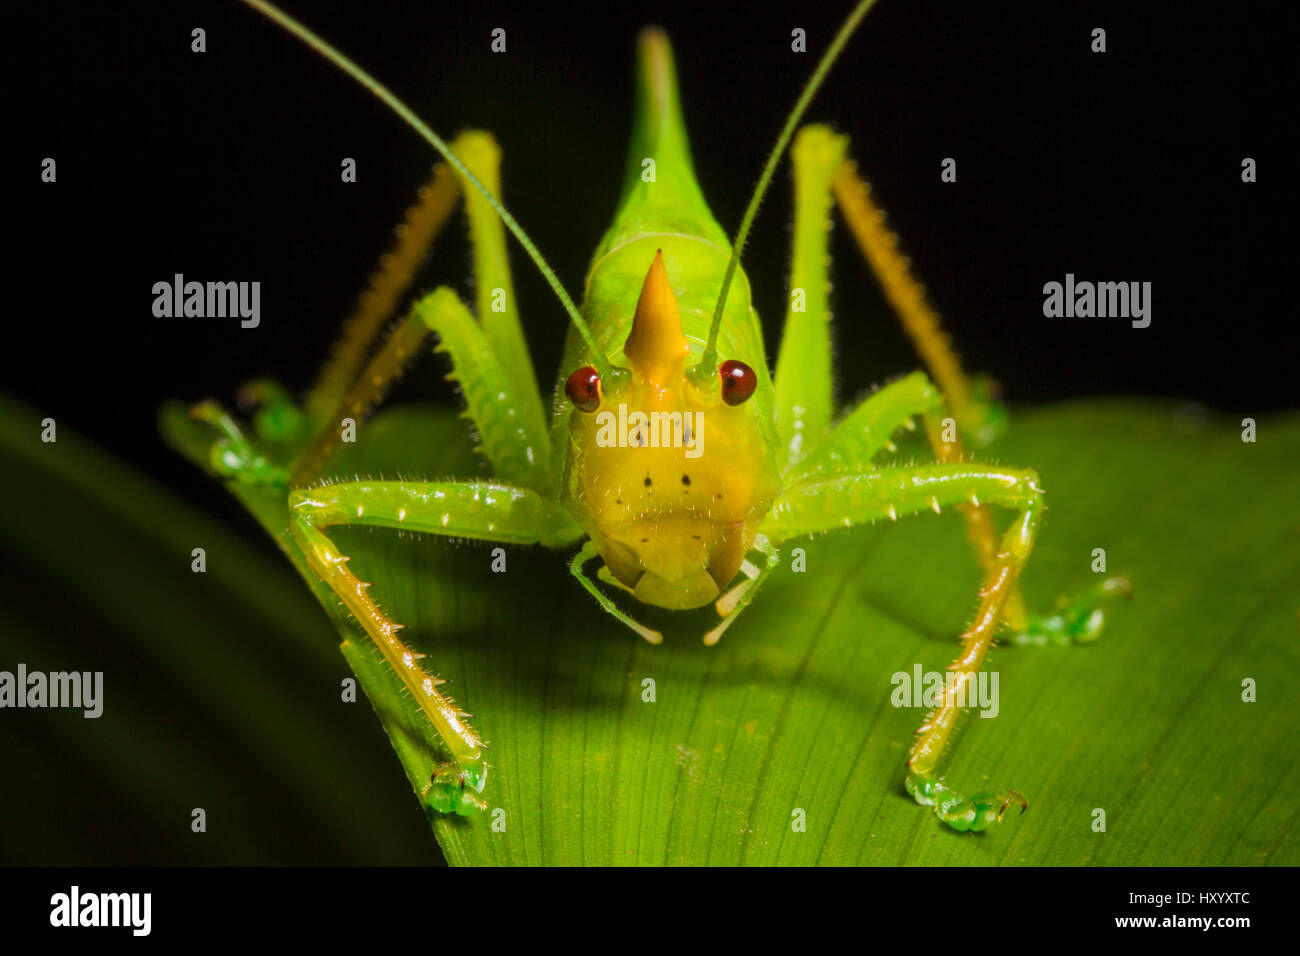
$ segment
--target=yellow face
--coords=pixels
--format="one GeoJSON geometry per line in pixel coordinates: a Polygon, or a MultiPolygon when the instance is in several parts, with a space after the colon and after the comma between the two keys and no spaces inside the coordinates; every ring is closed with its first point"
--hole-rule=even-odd
{"type": "MultiPolygon", "coordinates": [[[[778,491],[775,468],[758,417],[759,409],[723,386],[706,394],[689,381],[686,374],[688,351],[661,259],[657,256],[644,285],[626,350],[630,374],[614,388],[597,387],[578,372],[570,381],[569,393],[579,407],[570,415],[570,464],[565,492],[571,511],[580,518],[611,572],[644,602],[672,609],[694,608],[715,600],[738,572],[758,526],[778,491]]],[[[743,379],[747,366],[729,362],[741,394],[754,383],[743,379]]]]}

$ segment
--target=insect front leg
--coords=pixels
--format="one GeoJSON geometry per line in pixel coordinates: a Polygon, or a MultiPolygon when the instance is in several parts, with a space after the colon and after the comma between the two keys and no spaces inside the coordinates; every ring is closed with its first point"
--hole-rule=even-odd
{"type": "Polygon", "coordinates": [[[360,481],[292,491],[289,498],[291,532],[314,575],[332,589],[379,649],[436,730],[452,758],[432,779],[425,796],[436,811],[467,815],[484,806],[477,795],[485,785],[487,766],[483,757],[485,745],[453,700],[438,688],[443,682],[419,663],[425,656],[398,639],[401,626],[389,618],[369,595],[370,584],[359,580],[349,568],[349,560],[324,532],[329,526],[362,524],[498,542],[561,545],[574,539],[579,532],[567,514],[530,490],[487,482],[452,482],[360,481]]]}
{"type": "Polygon", "coordinates": [[[1035,472],[972,464],[942,463],[928,466],[814,475],[785,488],[764,524],[764,531],[778,540],[917,513],[977,500],[1016,510],[1016,517],[1004,535],[991,567],[986,572],[974,621],[961,636],[961,652],[949,669],[955,676],[918,731],[908,762],[907,790],[922,805],[932,806],[941,820],[958,830],[981,830],[1000,818],[1009,805],[1027,806],[1023,797],[1014,790],[982,792],[966,796],[945,784],[939,774],[941,757],[951,748],[977,676],[997,632],[1005,602],[1031,552],[1041,519],[1044,498],[1035,472]]]}
{"type": "MultiPolygon", "coordinates": [[[[1132,597],[1131,583],[1121,575],[1108,578],[1071,601],[1063,601],[1059,610],[1049,615],[1030,614],[1026,609],[1020,587],[1010,589],[1003,611],[1003,617],[1011,636],[1010,643],[1027,646],[1084,644],[1096,640],[1104,629],[1107,619],[1104,605],[1117,597],[1132,597]]],[[[984,503],[977,500],[957,505],[966,521],[969,537],[975,549],[981,569],[987,573],[996,565],[998,539],[989,510],[984,503]]],[[[922,415],[931,446],[941,462],[957,462],[966,459],[959,440],[947,441],[943,439],[943,403],[926,408],[922,415]]]]}

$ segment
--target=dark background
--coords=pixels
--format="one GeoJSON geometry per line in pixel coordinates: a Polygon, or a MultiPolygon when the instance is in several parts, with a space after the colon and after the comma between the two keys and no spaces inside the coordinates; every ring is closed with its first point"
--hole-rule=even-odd
{"type": "MultiPolygon", "coordinates": [[[[1285,170],[1279,137],[1295,120],[1281,90],[1281,23],[1249,5],[924,3],[885,0],[870,14],[808,114],[844,130],[970,369],[995,374],[1014,403],[1111,394],[1172,395],[1243,415],[1294,406],[1292,324],[1275,221],[1285,170]],[[1070,271],[1081,279],[1152,281],[1153,325],[1138,331],[1122,320],[1045,320],[1041,285],[1070,271]],[[1108,29],[1108,53],[1089,53],[1092,26],[1108,29]],[[958,158],[958,183],[939,182],[942,157],[958,158]],[[1257,159],[1260,182],[1240,182],[1241,157],[1257,159]]],[[[39,293],[7,322],[3,386],[170,481],[209,487],[158,444],[152,416],[161,397],[229,397],[240,382],[265,373],[305,389],[432,162],[432,150],[351,80],[241,4],[42,4],[10,39],[26,82],[17,93],[19,214],[16,286],[39,293]],[[154,319],[151,285],[173,275],[262,281],[262,327],[244,331],[236,321],[154,319]],[[39,184],[39,160],[49,154],[59,161],[57,186],[39,184]],[[358,160],[359,183],[340,183],[341,157],[358,160]],[[190,28],[207,28],[208,53],[190,53],[190,28]]],[[[575,296],[618,194],[630,121],[632,43],[646,8],[604,4],[604,11],[515,4],[296,4],[289,9],[373,72],[445,136],[472,125],[492,130],[504,147],[504,198],[575,296]],[[490,31],[507,28],[508,53],[489,53],[490,31]]],[[[652,14],[673,36],[697,172],[717,219],[732,232],[783,118],[848,4],[751,6],[658,3],[652,14]],[[793,26],[808,30],[809,54],[789,52],[793,26]]],[[[842,226],[833,243],[837,343],[844,397],[918,364],[842,226]]],[[[784,165],[759,216],[745,261],[774,354],[785,300],[791,196],[784,165]]],[[[547,288],[515,245],[511,249],[521,307],[544,390],[556,374],[566,318],[547,288]]],[[[456,228],[440,242],[423,282],[469,288],[464,237],[456,228]]],[[[417,376],[445,395],[435,359],[417,376]]]]}
{"type": "MultiPolygon", "coordinates": [[[[807,116],[844,130],[970,369],[995,374],[1014,404],[1118,394],[1187,398],[1238,416],[1294,407],[1294,311],[1276,223],[1286,169],[1280,138],[1294,123],[1294,102],[1283,94],[1284,24],[1257,5],[924,3],[884,0],[866,19],[807,116]],[[1072,272],[1081,279],[1153,282],[1153,325],[1140,331],[1124,320],[1050,320],[1042,317],[1042,285],[1072,272]],[[958,183],[940,183],[940,159],[957,158],[958,183]],[[1107,28],[1108,53],[1089,52],[1092,27],[1107,28]],[[1259,183],[1240,182],[1242,157],[1258,160],[1259,183]]],[[[296,390],[306,387],[434,159],[430,148],[365,91],[263,18],[236,3],[44,3],[6,14],[12,200],[6,205],[12,299],[4,331],[1,387],[125,458],[260,543],[261,533],[219,486],[162,445],[154,420],[161,399],[231,398],[241,381],[271,373],[296,390]],[[154,319],[151,286],[178,271],[198,280],[261,280],[262,326],[245,331],[236,320],[154,319]],[[38,181],[43,156],[58,160],[58,185],[38,181]],[[358,160],[359,183],[340,183],[341,158],[358,160]],[[190,53],[190,30],[207,29],[207,53],[190,53]]],[[[652,20],[673,37],[697,173],[717,220],[733,232],[781,122],[849,4],[606,4],[583,10],[522,3],[298,3],[287,8],[370,70],[447,137],[472,125],[492,130],[505,150],[504,199],[575,295],[618,195],[631,116],[631,51],[637,28],[652,20]],[[792,28],[807,30],[809,53],[790,53],[792,28]],[[505,27],[508,53],[490,53],[490,32],[505,27]]],[[[918,364],[842,226],[833,240],[837,350],[844,398],[918,364]]],[[[791,195],[784,164],[757,222],[745,260],[774,356],[785,299],[791,195]]],[[[511,245],[517,292],[544,390],[557,370],[566,317],[517,246],[511,245]]],[[[421,284],[470,288],[463,229],[440,240],[421,284]]],[[[410,859],[430,859],[427,829],[393,763],[388,797],[419,846],[410,859]]],[[[453,398],[434,359],[421,363],[399,396],[453,398]]],[[[303,831],[282,849],[285,860],[322,859],[319,836],[303,831]]],[[[127,862],[150,858],[129,833],[94,857],[127,862]]]]}

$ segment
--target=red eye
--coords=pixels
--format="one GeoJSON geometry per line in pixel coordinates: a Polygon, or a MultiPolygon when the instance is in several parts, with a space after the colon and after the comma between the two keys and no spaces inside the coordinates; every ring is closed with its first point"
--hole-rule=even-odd
{"type": "Polygon", "coordinates": [[[600,403],[600,380],[595,367],[587,366],[574,371],[568,378],[565,385],[565,391],[569,399],[578,410],[587,413],[595,412],[600,403]]]}
{"type": "Polygon", "coordinates": [[[757,385],[756,375],[751,367],[739,360],[727,360],[722,363],[719,371],[722,387],[722,399],[728,406],[736,406],[742,404],[750,398],[757,385]]]}

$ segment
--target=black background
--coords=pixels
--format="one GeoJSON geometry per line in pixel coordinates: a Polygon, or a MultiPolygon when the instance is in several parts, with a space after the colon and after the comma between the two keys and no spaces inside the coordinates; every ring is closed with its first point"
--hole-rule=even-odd
{"type": "MultiPolygon", "coordinates": [[[[1193,400],[1237,416],[1294,407],[1295,310],[1276,219],[1287,174],[1280,139],[1295,120],[1281,66],[1287,26],[1256,5],[924,3],[885,0],[866,19],[807,116],[850,133],[853,149],[971,369],[995,374],[1014,404],[1106,395],[1149,395],[1193,400]],[[1049,320],[1042,316],[1042,285],[1073,271],[1080,279],[1153,282],[1153,324],[1139,331],[1123,320],[1049,320]],[[940,159],[957,158],[958,183],[940,183],[940,159]],[[1241,183],[1242,157],[1257,159],[1260,182],[1241,183]],[[1107,29],[1108,53],[1089,52],[1094,26],[1107,29]]],[[[0,387],[124,457],[272,549],[222,488],[161,444],[154,417],[163,398],[230,398],[241,381],[267,374],[304,389],[435,158],[428,146],[361,88],[258,15],[234,2],[80,4],[47,2],[6,15],[10,125],[9,288],[0,387]],[[167,320],[152,316],[152,284],[179,272],[200,280],[262,281],[262,326],[245,331],[236,320],[167,320]],[[358,160],[359,183],[340,183],[341,158],[358,160]],[[43,157],[58,160],[58,184],[39,182],[43,157]],[[194,26],[207,30],[207,53],[189,51],[194,26]]],[[[327,4],[296,2],[287,8],[374,73],[442,133],[489,128],[504,148],[504,199],[574,293],[617,200],[631,118],[631,52],[637,28],[652,20],[673,37],[697,173],[717,219],[733,232],[784,116],[849,4],[610,4],[584,10],[525,4],[327,4]],[[792,28],[807,30],[809,53],[790,52],[792,28]],[[490,53],[490,32],[507,29],[507,53],[490,53]]],[[[845,399],[918,363],[842,227],[833,240],[839,393],[845,399]]],[[[774,356],[786,291],[791,194],[784,164],[757,222],[745,260],[774,356]]],[[[543,389],[558,370],[565,314],[514,245],[515,284],[543,389]]],[[[466,244],[458,228],[439,242],[421,283],[469,289],[466,244]]],[[[411,858],[429,860],[428,831],[394,765],[389,793],[418,846],[411,858]]],[[[397,396],[454,398],[436,358],[421,363],[397,396]]],[[[105,835],[94,859],[127,862],[141,858],[138,837],[105,835]]],[[[294,860],[320,860],[318,835],[302,832],[294,860]]]]}
{"type": "MultiPolygon", "coordinates": [[[[1280,21],[1248,4],[1199,8],[1176,4],[882,3],[871,12],[808,115],[844,130],[970,368],[995,375],[1013,403],[1138,393],[1192,399],[1232,413],[1255,414],[1293,406],[1294,317],[1275,223],[1285,170],[1279,142],[1294,113],[1283,107],[1280,21]],[[1069,271],[1081,278],[1153,282],[1153,325],[1140,331],[1122,320],[1045,320],[1041,287],[1069,271]],[[1090,29],[1107,28],[1108,53],[1090,53],[1090,29]],[[958,159],[958,183],[940,183],[940,160],[958,159]],[[1257,159],[1260,182],[1241,183],[1242,157],[1257,159]]],[[[305,389],[432,162],[431,149],[347,77],[239,3],[42,4],[11,37],[24,82],[17,94],[19,193],[15,286],[36,294],[9,314],[3,387],[174,483],[212,490],[158,443],[153,417],[160,398],[230,397],[239,382],[267,373],[305,389]],[[154,319],[151,286],[178,271],[195,278],[262,281],[262,326],[244,331],[236,321],[154,319]],[[39,183],[39,161],[58,159],[58,185],[39,183]],[[340,183],[341,157],[358,160],[359,183],[340,183]],[[190,29],[206,28],[208,53],[190,53],[190,29]]],[[[847,6],[663,4],[582,10],[515,4],[297,4],[291,10],[377,75],[444,135],[475,125],[492,131],[504,147],[504,198],[574,293],[617,199],[630,121],[632,43],[649,15],[673,36],[697,172],[717,219],[732,232],[783,118],[847,6]],[[807,29],[809,54],[790,53],[792,27],[807,29]],[[507,29],[507,53],[489,52],[493,27],[507,29]]],[[[836,228],[833,272],[842,398],[918,364],[845,232],[836,228]]],[[[774,354],[786,292],[791,197],[786,165],[762,208],[745,261],[774,354]]],[[[521,307],[544,390],[557,372],[565,315],[518,248],[511,247],[521,307]]],[[[421,284],[469,288],[466,246],[458,228],[441,241],[421,284]]],[[[428,361],[411,387],[451,397],[436,360],[428,361]]]]}
{"type": "MultiPolygon", "coordinates": [[[[12,931],[55,939],[136,941],[129,929],[50,928],[51,897],[77,884],[80,892],[151,892],[152,937],[184,945],[200,927],[205,941],[247,947],[251,927],[291,926],[296,943],[338,946],[345,941],[373,947],[379,931],[385,946],[427,947],[457,915],[467,923],[468,935],[503,945],[536,946],[539,930],[562,912],[591,932],[625,930],[630,895],[662,889],[658,873],[620,873],[617,879],[567,870],[561,879],[538,880],[533,873],[500,870],[472,874],[473,889],[452,895],[444,886],[417,885],[418,875],[404,868],[257,870],[214,869],[158,870],[109,868],[93,870],[46,869],[23,881],[0,900],[0,916],[12,931]],[[413,919],[405,912],[412,908],[426,915],[413,919]],[[325,910],[323,899],[341,904],[325,910]]],[[[1167,939],[1178,945],[1206,937],[1219,943],[1274,937],[1285,920],[1295,871],[1291,868],[1062,868],[1035,871],[1032,879],[1017,879],[1016,891],[993,896],[976,923],[957,905],[935,909],[937,898],[919,891],[913,880],[858,882],[858,906],[821,906],[817,926],[826,933],[862,934],[865,914],[874,933],[933,934],[931,927],[965,927],[996,936],[1011,951],[1028,951],[1065,927],[1074,942],[1167,939]],[[1119,927],[1115,920],[1125,918],[1247,918],[1249,926],[1180,928],[1119,927]],[[1173,895],[1181,891],[1198,903],[1159,906],[1132,902],[1134,895],[1173,895]],[[1234,903],[1199,903],[1201,895],[1239,894],[1234,903]],[[932,923],[917,933],[910,917],[924,910],[932,923]]],[[[786,933],[789,949],[806,937],[806,922],[796,919],[701,921],[690,937],[704,944],[761,948],[786,933]]],[[[784,893],[784,899],[832,899],[844,890],[845,875],[838,872],[801,872],[799,893],[784,893]]],[[[693,899],[717,892],[716,874],[703,870],[673,874],[675,894],[693,899]]],[[[731,892],[775,899],[768,872],[739,873],[728,876],[731,892]]],[[[973,867],[964,874],[981,883],[1007,878],[1007,871],[973,867]]],[[[916,868],[912,873],[937,880],[947,876],[936,868],[916,868]]]]}

